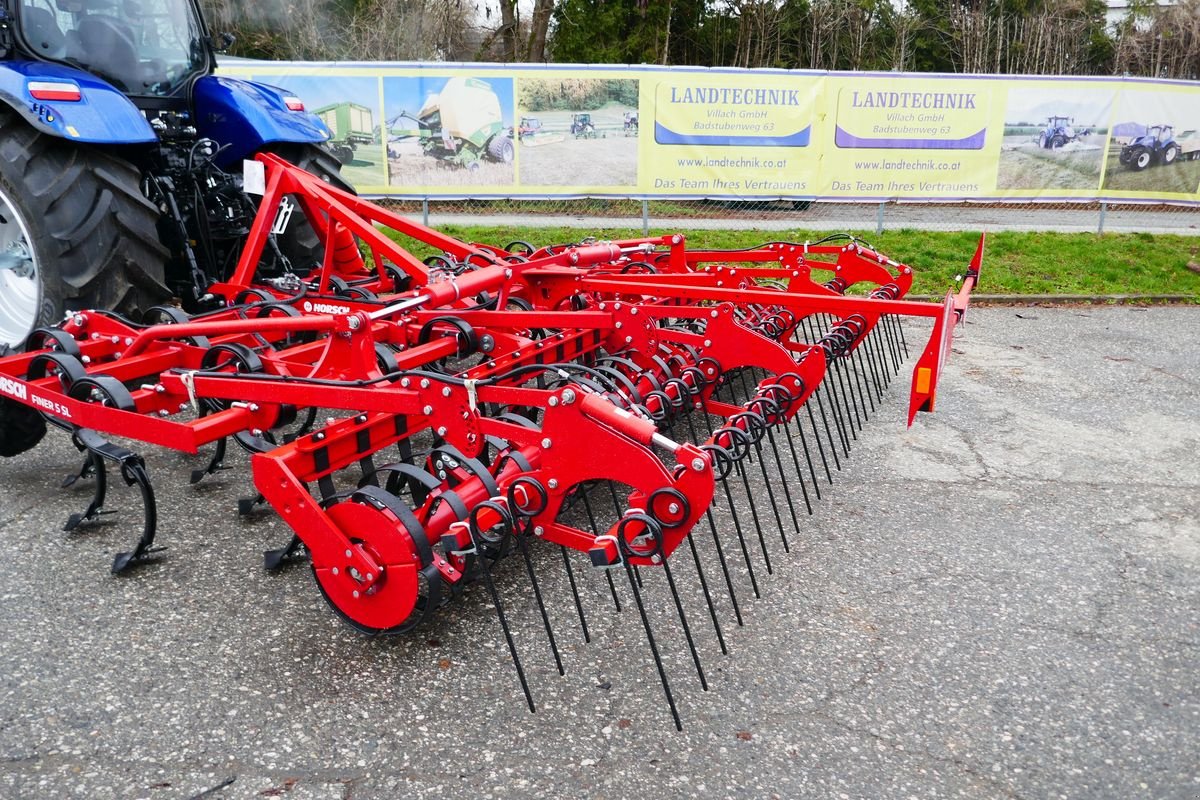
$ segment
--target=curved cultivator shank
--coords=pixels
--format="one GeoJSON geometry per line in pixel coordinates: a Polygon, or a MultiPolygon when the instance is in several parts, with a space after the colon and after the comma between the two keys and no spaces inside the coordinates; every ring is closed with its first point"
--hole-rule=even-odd
{"type": "Polygon", "coordinates": [[[191,474],[193,483],[222,468],[229,437],[250,453],[257,498],[241,503],[243,514],[265,501],[292,527],[293,542],[265,555],[269,570],[304,551],[324,598],[345,621],[371,634],[407,631],[479,580],[491,595],[531,710],[534,704],[507,619],[496,564],[507,554],[521,563],[559,671],[563,665],[537,569],[553,563],[564,572],[584,639],[597,601],[584,590],[598,580],[616,609],[633,601],[677,725],[679,720],[652,618],[660,607],[671,608],[703,686],[699,630],[688,617],[707,617],[722,651],[721,608],[741,623],[738,586],[758,594],[760,580],[841,465],[910,350],[899,319],[929,316],[934,330],[914,369],[908,417],[932,408],[951,335],[977,277],[982,241],[960,293],[937,305],[906,302],[912,271],[846,235],[811,244],[772,243],[740,251],[689,250],[681,235],[539,248],[515,242],[506,249],[462,242],[425,229],[264,154],[268,188],[240,259],[227,280],[210,287],[210,310],[189,316],[173,308],[155,309],[152,324],[136,324],[104,311],[76,312],[58,328],[36,331],[25,353],[0,359],[0,404],[6,456],[36,444],[48,422],[69,432],[87,460],[79,476],[96,480],[94,501],[67,525],[82,526],[103,514],[108,464],[142,492],[147,518],[136,548],[117,557],[112,571],[124,571],[154,553],[156,503],[142,457],[103,438],[112,435],[192,453],[215,444],[209,464],[191,474]],[[297,203],[325,243],[325,262],[265,276],[257,268],[280,209],[297,203]],[[421,261],[381,231],[387,227],[438,254],[421,261]]]}

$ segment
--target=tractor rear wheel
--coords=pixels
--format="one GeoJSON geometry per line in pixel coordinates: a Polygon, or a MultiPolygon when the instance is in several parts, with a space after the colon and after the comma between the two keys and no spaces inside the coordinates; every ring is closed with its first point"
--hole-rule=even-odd
{"type": "Polygon", "coordinates": [[[1050,149],[1058,149],[1062,147],[1066,144],[1066,138],[1060,134],[1055,134],[1050,141],[1050,149]]]}
{"type": "Polygon", "coordinates": [[[104,151],[39,133],[13,112],[3,108],[0,113],[0,345],[20,346],[33,328],[60,322],[68,310],[96,308],[131,314],[170,296],[163,275],[168,252],[159,240],[156,224],[161,213],[141,193],[139,171],[131,164],[104,151]]]}
{"type": "Polygon", "coordinates": [[[486,148],[488,156],[494,161],[504,164],[512,163],[514,156],[514,148],[512,140],[507,135],[499,134],[491,139],[487,144],[486,148]]]}

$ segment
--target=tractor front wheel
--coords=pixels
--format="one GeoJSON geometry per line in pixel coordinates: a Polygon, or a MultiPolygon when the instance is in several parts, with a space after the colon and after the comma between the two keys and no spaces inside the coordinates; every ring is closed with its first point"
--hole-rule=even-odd
{"type": "Polygon", "coordinates": [[[1062,134],[1057,134],[1050,139],[1050,149],[1058,149],[1062,147],[1066,144],[1066,139],[1062,134]]]}
{"type": "Polygon", "coordinates": [[[1165,165],[1173,163],[1177,158],[1179,154],[1179,147],[1175,144],[1170,144],[1164,151],[1162,155],[1162,163],[1165,165]]]}
{"type": "Polygon", "coordinates": [[[1135,171],[1141,171],[1147,168],[1153,161],[1153,155],[1149,149],[1140,146],[1135,148],[1130,155],[1129,164],[1135,171]]]}
{"type": "Polygon", "coordinates": [[[68,310],[99,308],[130,314],[170,296],[163,279],[168,250],[160,243],[156,226],[160,211],[141,194],[139,172],[133,165],[102,150],[41,134],[10,110],[0,111],[0,258],[0,344],[20,346],[34,327],[59,323],[68,310]]]}

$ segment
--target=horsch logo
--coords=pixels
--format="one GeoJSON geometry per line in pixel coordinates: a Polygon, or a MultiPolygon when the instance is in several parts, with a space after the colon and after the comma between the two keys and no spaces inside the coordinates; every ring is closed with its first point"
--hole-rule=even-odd
{"type": "Polygon", "coordinates": [[[314,312],[322,314],[339,315],[349,314],[352,309],[347,306],[336,305],[318,302],[314,303],[306,301],[303,305],[303,309],[307,312],[314,312]]]}
{"type": "Polygon", "coordinates": [[[23,401],[27,401],[27,387],[23,384],[13,380],[5,376],[0,376],[0,392],[23,401]]]}

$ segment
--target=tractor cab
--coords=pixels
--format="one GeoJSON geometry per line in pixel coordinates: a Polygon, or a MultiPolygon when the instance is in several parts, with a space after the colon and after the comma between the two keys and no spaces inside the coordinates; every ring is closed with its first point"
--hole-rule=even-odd
{"type": "Polygon", "coordinates": [[[193,78],[213,72],[214,62],[205,27],[194,0],[20,0],[15,4],[14,49],[10,57],[61,63],[99,77],[132,98],[162,98],[180,95],[193,78]]]}

